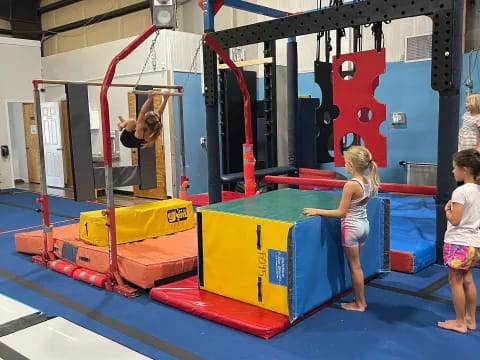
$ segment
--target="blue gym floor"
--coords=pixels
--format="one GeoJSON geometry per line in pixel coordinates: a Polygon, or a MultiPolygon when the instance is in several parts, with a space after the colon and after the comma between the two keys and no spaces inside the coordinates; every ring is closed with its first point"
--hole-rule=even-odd
{"type": "MultiPolygon", "coordinates": [[[[146,292],[136,299],[129,299],[69,278],[31,263],[30,256],[16,253],[14,243],[15,230],[29,227],[28,231],[40,229],[41,219],[34,201],[35,194],[27,192],[0,193],[0,293],[38,309],[50,316],[61,316],[155,359],[370,359],[479,359],[480,329],[463,335],[436,328],[436,322],[454,317],[444,265],[433,265],[413,275],[393,272],[370,283],[366,289],[369,308],[364,314],[344,311],[334,304],[308,318],[270,340],[264,340],[194,316],[150,300],[146,292]]],[[[77,203],[71,200],[53,197],[51,201],[52,221],[63,225],[73,221],[81,211],[99,209],[100,205],[89,203],[77,203]]],[[[475,271],[477,286],[480,286],[480,270],[475,271]]],[[[49,346],[55,346],[54,338],[49,346]]]]}

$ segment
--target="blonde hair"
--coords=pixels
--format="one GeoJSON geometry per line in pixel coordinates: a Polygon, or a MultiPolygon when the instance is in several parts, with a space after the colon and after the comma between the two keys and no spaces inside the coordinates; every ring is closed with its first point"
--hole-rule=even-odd
{"type": "Polygon", "coordinates": [[[374,187],[373,192],[377,193],[380,181],[378,173],[378,168],[377,164],[373,161],[371,152],[365,147],[361,146],[352,146],[348,148],[345,154],[346,160],[352,163],[353,167],[359,172],[364,173],[368,168],[369,174],[364,176],[370,179],[374,187]]]}
{"type": "Polygon", "coordinates": [[[476,114],[480,114],[480,93],[473,93],[469,95],[468,95],[466,99],[471,105],[471,108],[470,113],[474,115],[476,114]]]}
{"type": "Polygon", "coordinates": [[[161,116],[157,113],[153,111],[150,111],[145,114],[144,137],[146,142],[142,147],[152,147],[160,135],[162,130],[162,121],[161,116]]]}

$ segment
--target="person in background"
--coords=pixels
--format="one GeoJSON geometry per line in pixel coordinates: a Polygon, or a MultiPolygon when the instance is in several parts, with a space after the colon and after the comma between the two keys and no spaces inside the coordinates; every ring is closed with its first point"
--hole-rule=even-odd
{"type": "Polygon", "coordinates": [[[475,179],[480,175],[480,152],[474,149],[467,149],[453,155],[453,174],[457,182],[464,182],[464,184],[456,188],[452,195],[452,199],[445,205],[445,211],[448,222],[447,228],[444,238],[444,247],[443,252],[444,262],[448,267],[449,282],[451,287],[453,303],[456,315],[456,319],[438,322],[438,327],[463,333],[476,329],[476,321],[475,316],[477,304],[477,292],[473,277],[473,268],[480,264],[480,185],[475,184],[475,179]]]}
{"type": "Polygon", "coordinates": [[[459,132],[458,145],[458,151],[470,149],[475,149],[480,152],[480,93],[474,93],[467,96],[465,105],[466,111],[463,116],[463,120],[462,125],[459,132]]]}

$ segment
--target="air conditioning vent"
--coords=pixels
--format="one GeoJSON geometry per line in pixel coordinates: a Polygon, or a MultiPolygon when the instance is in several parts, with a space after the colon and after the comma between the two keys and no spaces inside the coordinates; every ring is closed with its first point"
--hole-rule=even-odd
{"type": "Polygon", "coordinates": [[[408,37],[405,38],[405,62],[410,62],[427,60],[431,60],[432,48],[432,34],[421,35],[408,37]]]}

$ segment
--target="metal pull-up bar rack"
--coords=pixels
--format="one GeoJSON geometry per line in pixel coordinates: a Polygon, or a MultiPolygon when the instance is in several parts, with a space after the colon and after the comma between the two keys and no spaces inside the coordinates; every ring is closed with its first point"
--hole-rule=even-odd
{"type": "MultiPolygon", "coordinates": [[[[140,84],[120,83],[112,83],[118,62],[125,58],[132,52],[152,34],[158,29],[153,25],[147,29],[129,44],[112,59],[104,78],[103,82],[77,82],[89,86],[101,86],[100,98],[103,144],[105,180],[107,201],[106,208],[103,213],[107,218],[109,253],[109,266],[108,279],[106,285],[107,289],[129,297],[135,296],[137,291],[126,284],[118,272],[114,198],[113,188],[112,151],[110,137],[110,120],[107,94],[110,87],[126,87],[135,88],[140,84]]],[[[64,80],[53,80],[37,79],[32,81],[34,88],[34,95],[37,123],[37,131],[39,142],[41,194],[37,201],[40,205],[42,216],[44,240],[44,249],[41,255],[34,256],[32,261],[45,266],[51,261],[56,259],[53,249],[52,227],[50,222],[46,174],[40,96],[40,85],[64,85],[75,83],[64,80]]],[[[138,95],[156,94],[174,96],[178,98],[179,112],[179,124],[182,135],[180,140],[181,162],[181,171],[182,181],[186,179],[185,168],[185,148],[183,136],[183,85],[151,85],[153,90],[145,91],[134,90],[133,92],[138,95]],[[159,91],[165,88],[172,91],[165,92],[159,91]]]]}

